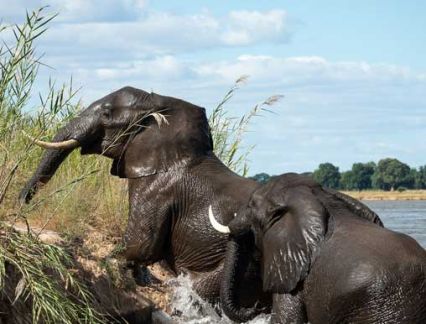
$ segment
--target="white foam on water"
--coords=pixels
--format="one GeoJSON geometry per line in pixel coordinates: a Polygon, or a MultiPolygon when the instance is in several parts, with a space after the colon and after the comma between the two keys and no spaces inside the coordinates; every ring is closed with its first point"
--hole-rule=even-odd
{"type": "MultiPolygon", "coordinates": [[[[234,323],[224,315],[221,317],[217,311],[220,308],[212,305],[201,299],[201,298],[192,288],[192,283],[189,276],[181,275],[180,276],[169,281],[168,284],[173,287],[173,292],[171,298],[172,317],[177,323],[194,324],[230,324],[234,323]]],[[[250,324],[265,324],[270,322],[270,315],[261,314],[247,323],[250,324]]]]}

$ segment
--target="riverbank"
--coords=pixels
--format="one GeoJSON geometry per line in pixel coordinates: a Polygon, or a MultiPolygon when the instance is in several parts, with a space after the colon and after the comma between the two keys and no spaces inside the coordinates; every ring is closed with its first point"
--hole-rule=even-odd
{"type": "Polygon", "coordinates": [[[399,192],[400,191],[376,191],[372,190],[370,191],[342,191],[346,194],[356,199],[361,200],[426,200],[426,190],[407,190],[399,192]]]}

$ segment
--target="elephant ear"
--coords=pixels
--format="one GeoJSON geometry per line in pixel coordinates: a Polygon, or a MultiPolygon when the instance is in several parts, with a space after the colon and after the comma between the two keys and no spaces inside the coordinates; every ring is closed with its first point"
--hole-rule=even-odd
{"type": "Polygon", "coordinates": [[[270,291],[274,293],[288,293],[295,289],[299,281],[303,280],[307,275],[318,251],[319,245],[324,239],[327,229],[327,224],[328,214],[324,207],[307,187],[297,187],[287,190],[278,196],[283,201],[279,201],[280,206],[274,210],[277,214],[273,217],[279,217],[277,221],[264,233],[263,242],[263,287],[265,291],[270,291]]]}
{"type": "Polygon", "coordinates": [[[175,98],[161,96],[156,94],[151,94],[150,99],[154,108],[154,112],[160,113],[168,120],[159,125],[156,118],[152,117],[149,125],[140,132],[130,138],[125,146],[123,154],[118,158],[114,160],[111,170],[111,174],[124,178],[135,178],[152,175],[163,172],[167,172],[170,168],[184,166],[197,161],[200,157],[205,156],[212,152],[213,148],[213,144],[208,123],[205,112],[205,109],[175,98]]]}

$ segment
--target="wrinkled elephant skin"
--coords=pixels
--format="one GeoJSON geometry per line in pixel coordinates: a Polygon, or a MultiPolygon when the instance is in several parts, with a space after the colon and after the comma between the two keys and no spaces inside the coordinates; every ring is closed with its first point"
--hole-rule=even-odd
{"type": "Polygon", "coordinates": [[[261,261],[263,289],[273,294],[272,322],[277,323],[420,323],[426,323],[426,251],[411,237],[384,228],[378,216],[347,196],[321,187],[310,178],[290,173],[277,177],[254,192],[247,208],[243,208],[227,227],[231,239],[226,257],[224,279],[221,290],[222,307],[229,317],[237,321],[246,321],[257,313],[255,309],[241,307],[235,299],[235,287],[240,284],[237,269],[239,264],[244,263],[247,256],[241,257],[236,251],[241,250],[240,243],[248,233],[255,237],[256,247],[261,253],[261,261]]]}
{"type": "MultiPolygon", "coordinates": [[[[218,295],[227,241],[227,236],[216,232],[210,226],[206,210],[211,204],[221,223],[227,224],[240,207],[246,205],[251,194],[258,186],[256,182],[239,176],[226,167],[213,153],[213,143],[204,109],[179,99],[163,96],[129,87],[125,87],[108,95],[92,104],[78,116],[62,128],[54,138],[53,142],[78,142],[82,154],[101,154],[113,159],[111,174],[128,179],[130,210],[128,224],[124,237],[125,249],[124,254],[129,261],[145,265],[164,259],[175,272],[189,272],[195,278],[195,287],[201,296],[214,300],[218,295]],[[167,118],[166,122],[159,114],[167,118]]],[[[64,148],[59,150],[47,149],[37,169],[20,194],[21,199],[28,202],[41,186],[48,182],[62,162],[74,148],[64,148]]],[[[250,272],[244,278],[252,281],[250,272]]],[[[253,304],[256,300],[248,300],[246,304],[253,304]]]]}

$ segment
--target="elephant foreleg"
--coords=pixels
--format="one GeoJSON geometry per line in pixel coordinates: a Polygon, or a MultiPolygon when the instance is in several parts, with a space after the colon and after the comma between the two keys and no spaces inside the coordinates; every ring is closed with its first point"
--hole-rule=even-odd
{"type": "Polygon", "coordinates": [[[298,293],[294,294],[273,294],[273,305],[271,323],[291,324],[302,324],[307,322],[306,311],[302,299],[298,293]]]}
{"type": "Polygon", "coordinates": [[[131,206],[127,227],[123,238],[124,248],[123,254],[128,261],[133,261],[137,264],[148,265],[161,260],[166,254],[169,230],[168,204],[158,207],[147,201],[143,206],[131,206]]]}

